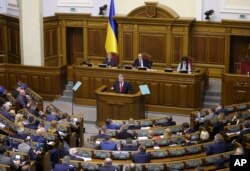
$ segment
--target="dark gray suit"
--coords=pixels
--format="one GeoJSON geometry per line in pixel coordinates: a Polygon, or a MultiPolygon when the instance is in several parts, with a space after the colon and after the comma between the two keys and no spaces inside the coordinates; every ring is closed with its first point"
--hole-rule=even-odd
{"type": "Polygon", "coordinates": [[[0,154],[0,164],[6,165],[10,166],[11,170],[18,170],[19,167],[14,163],[13,159],[11,159],[11,158],[6,156],[2,154],[0,154]]]}

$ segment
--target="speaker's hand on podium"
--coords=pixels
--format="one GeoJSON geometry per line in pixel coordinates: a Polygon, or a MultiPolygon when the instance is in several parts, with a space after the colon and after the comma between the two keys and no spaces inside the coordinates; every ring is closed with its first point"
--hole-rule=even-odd
{"type": "Polygon", "coordinates": [[[113,91],[114,89],[114,87],[109,88],[113,91]]]}

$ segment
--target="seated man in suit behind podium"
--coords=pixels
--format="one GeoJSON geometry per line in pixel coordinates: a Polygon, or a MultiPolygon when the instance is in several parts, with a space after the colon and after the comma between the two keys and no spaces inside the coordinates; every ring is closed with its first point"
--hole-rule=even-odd
{"type": "Polygon", "coordinates": [[[116,93],[127,94],[129,93],[132,94],[134,93],[134,91],[130,83],[125,81],[124,78],[125,77],[121,74],[118,75],[118,80],[116,81],[111,89],[112,91],[113,89],[116,93]]]}
{"type": "Polygon", "coordinates": [[[106,58],[103,62],[103,64],[107,64],[108,67],[116,67],[117,66],[117,62],[113,59],[112,58],[112,54],[111,53],[107,53],[107,57],[106,58]]]}
{"type": "Polygon", "coordinates": [[[149,68],[149,64],[148,60],[144,59],[142,53],[139,53],[137,59],[136,58],[133,64],[133,67],[136,68],[141,67],[145,67],[149,68]]]}

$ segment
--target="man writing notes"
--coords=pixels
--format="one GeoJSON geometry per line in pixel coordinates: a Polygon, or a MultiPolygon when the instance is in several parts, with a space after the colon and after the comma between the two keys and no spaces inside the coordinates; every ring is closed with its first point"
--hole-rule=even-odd
{"type": "Polygon", "coordinates": [[[111,89],[112,90],[113,90],[117,93],[126,94],[130,93],[130,94],[134,93],[134,91],[130,83],[125,81],[124,78],[125,77],[121,74],[118,75],[118,80],[116,81],[111,89]]]}
{"type": "Polygon", "coordinates": [[[135,59],[133,66],[135,68],[141,67],[145,67],[149,68],[149,65],[148,60],[143,59],[143,57],[142,53],[139,53],[137,59],[135,59]]]}

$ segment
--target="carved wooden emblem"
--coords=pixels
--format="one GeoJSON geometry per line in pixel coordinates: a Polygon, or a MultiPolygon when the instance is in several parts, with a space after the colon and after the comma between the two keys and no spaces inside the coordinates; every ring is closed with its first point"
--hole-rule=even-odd
{"type": "Polygon", "coordinates": [[[156,16],[156,4],[146,4],[146,13],[147,17],[148,17],[152,18],[156,16]]]}

